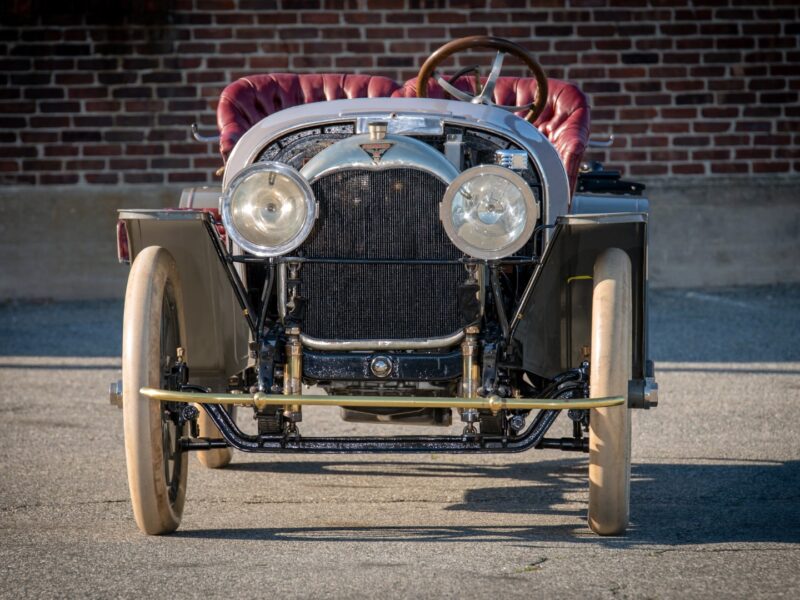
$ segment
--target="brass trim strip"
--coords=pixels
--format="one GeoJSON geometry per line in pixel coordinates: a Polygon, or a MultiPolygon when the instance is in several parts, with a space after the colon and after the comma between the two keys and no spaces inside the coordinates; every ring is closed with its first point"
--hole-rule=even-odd
{"type": "Polygon", "coordinates": [[[270,406],[283,406],[287,404],[325,406],[362,407],[419,408],[455,408],[487,410],[494,412],[501,410],[566,409],[590,409],[622,405],[627,401],[621,396],[569,400],[559,399],[502,398],[495,396],[484,398],[436,397],[348,396],[296,395],[268,395],[260,392],[253,395],[191,392],[182,392],[143,387],[139,393],[149,398],[161,401],[206,404],[253,405],[260,409],[270,406]]]}

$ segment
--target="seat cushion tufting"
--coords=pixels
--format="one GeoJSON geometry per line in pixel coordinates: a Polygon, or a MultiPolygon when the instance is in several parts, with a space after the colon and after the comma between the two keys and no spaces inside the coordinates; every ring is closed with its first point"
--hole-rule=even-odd
{"type": "Polygon", "coordinates": [[[386,77],[362,75],[324,74],[292,74],[280,73],[257,75],[242,78],[227,86],[222,92],[217,110],[217,121],[220,134],[220,149],[225,161],[236,143],[247,130],[263,118],[283,109],[306,103],[340,99],[376,97],[388,97],[400,87],[397,83],[386,77]]]}
{"type": "MultiPolygon", "coordinates": [[[[568,175],[571,192],[575,187],[580,163],[588,142],[590,131],[590,112],[587,98],[574,84],[554,79],[548,79],[548,98],[543,111],[536,120],[534,124],[539,130],[553,144],[562,160],[568,175]]],[[[511,106],[522,106],[533,102],[537,86],[535,78],[500,77],[497,82],[494,90],[493,99],[496,104],[511,106]]],[[[410,79],[394,95],[398,97],[417,97],[416,79],[410,79]]],[[[474,77],[466,76],[459,79],[455,84],[457,88],[474,94],[474,77]]],[[[445,91],[431,79],[428,83],[428,96],[434,98],[445,98],[445,91]]],[[[527,111],[520,111],[519,116],[524,117],[527,111]]]]}

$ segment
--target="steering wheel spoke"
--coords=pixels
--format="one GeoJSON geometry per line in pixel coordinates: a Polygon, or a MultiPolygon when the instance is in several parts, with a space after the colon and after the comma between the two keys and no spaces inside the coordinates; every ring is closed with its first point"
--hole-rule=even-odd
{"type": "Polygon", "coordinates": [[[442,76],[438,75],[434,72],[434,75],[438,84],[448,93],[452,96],[462,101],[469,102],[473,102],[475,97],[468,93],[460,90],[451,84],[442,76]]]}
{"type": "Polygon", "coordinates": [[[473,102],[487,104],[493,104],[493,96],[495,87],[500,75],[505,56],[505,52],[498,51],[492,63],[491,69],[483,88],[483,89],[473,102]]]}

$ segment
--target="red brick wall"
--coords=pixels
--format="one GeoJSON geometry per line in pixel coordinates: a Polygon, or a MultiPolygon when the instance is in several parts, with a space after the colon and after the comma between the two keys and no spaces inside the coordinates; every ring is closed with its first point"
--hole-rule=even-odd
{"type": "Polygon", "coordinates": [[[104,15],[104,3],[89,1],[89,9],[65,15],[56,0],[9,0],[0,13],[0,177],[4,184],[192,184],[216,181],[213,171],[222,163],[213,145],[190,142],[187,129],[194,120],[213,130],[215,99],[226,84],[243,75],[269,71],[356,72],[382,74],[401,80],[412,77],[428,53],[452,38],[486,33],[518,41],[533,51],[551,77],[570,79],[588,93],[593,109],[593,132],[616,134],[615,148],[591,154],[633,176],[800,173],[800,11],[797,0],[749,2],[738,0],[313,0],[185,0],[128,2],[104,15]]]}

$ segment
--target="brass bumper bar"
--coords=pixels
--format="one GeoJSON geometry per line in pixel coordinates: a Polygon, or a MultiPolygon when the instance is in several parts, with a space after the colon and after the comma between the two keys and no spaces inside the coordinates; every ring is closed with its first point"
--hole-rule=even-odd
{"type": "Polygon", "coordinates": [[[350,396],[300,395],[268,395],[260,392],[253,395],[191,392],[182,392],[143,387],[139,392],[152,399],[160,401],[249,406],[254,406],[260,410],[268,406],[302,405],[357,407],[421,408],[454,408],[488,410],[495,412],[502,410],[523,410],[540,409],[545,410],[590,409],[622,405],[626,400],[622,396],[598,398],[558,399],[502,398],[495,396],[485,398],[435,397],[350,396]]]}

